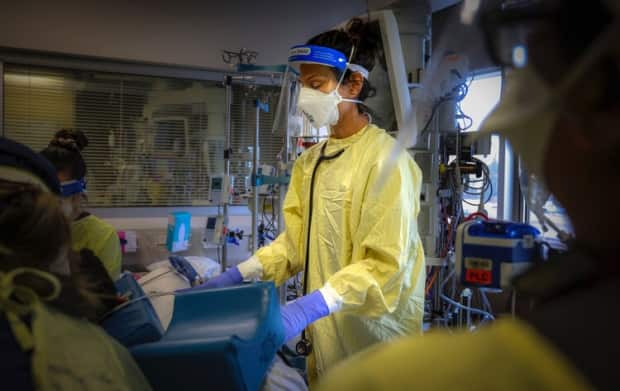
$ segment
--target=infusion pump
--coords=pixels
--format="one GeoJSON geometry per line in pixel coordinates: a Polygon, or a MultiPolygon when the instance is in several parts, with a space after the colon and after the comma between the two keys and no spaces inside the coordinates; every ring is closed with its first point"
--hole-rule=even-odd
{"type": "Polygon", "coordinates": [[[232,176],[222,175],[211,175],[209,181],[209,200],[212,204],[217,205],[221,205],[229,203],[231,199],[232,191],[232,184],[234,180],[232,176]]]}

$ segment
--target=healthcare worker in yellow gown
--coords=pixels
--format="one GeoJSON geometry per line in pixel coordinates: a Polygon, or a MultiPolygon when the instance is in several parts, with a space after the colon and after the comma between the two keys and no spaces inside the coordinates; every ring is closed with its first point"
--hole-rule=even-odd
{"type": "MultiPolygon", "coordinates": [[[[620,378],[614,369],[620,347],[617,335],[618,316],[615,310],[620,296],[619,246],[617,224],[620,217],[620,203],[612,199],[620,190],[618,155],[620,148],[620,44],[620,8],[617,1],[529,1],[482,18],[497,25],[486,25],[488,37],[496,49],[527,48],[529,62],[521,55],[507,71],[504,98],[482,127],[487,131],[497,131],[507,138],[531,175],[528,187],[543,182],[565,208],[577,236],[566,254],[555,256],[514,281],[518,295],[536,303],[534,310],[523,314],[519,320],[500,320],[473,333],[446,334],[439,332],[416,338],[406,338],[369,349],[336,367],[324,377],[320,390],[536,390],[620,390],[620,378]],[[509,35],[513,32],[530,31],[526,41],[518,41],[523,35],[509,35]],[[501,42],[500,37],[514,40],[501,42]]],[[[510,50],[497,50],[492,57],[510,65],[510,50]]]]}
{"type": "Polygon", "coordinates": [[[417,228],[421,179],[421,171],[404,149],[390,167],[387,160],[395,144],[393,138],[371,123],[362,101],[372,93],[368,80],[368,71],[373,68],[376,54],[369,25],[354,19],[345,30],[328,31],[291,50],[289,62],[300,71],[301,90],[298,99],[299,107],[316,127],[327,126],[330,130],[329,139],[314,146],[302,154],[294,164],[290,185],[284,204],[285,231],[270,245],[260,249],[251,259],[207,282],[202,288],[229,286],[251,277],[274,281],[279,285],[305,269],[305,296],[281,309],[288,341],[307,327],[301,348],[309,354],[308,369],[310,380],[348,356],[370,345],[404,335],[420,334],[422,327],[425,271],[423,250],[417,228]]]}
{"type": "Polygon", "coordinates": [[[119,237],[112,226],[99,218],[83,210],[86,188],[85,176],[88,171],[81,151],[88,145],[88,139],[81,131],[64,129],[57,132],[47,148],[40,153],[55,166],[62,188],[62,205],[66,215],[71,221],[72,249],[78,252],[83,249],[90,249],[102,263],[112,280],[116,280],[119,276],[121,271],[122,256],[119,237]]]}
{"type": "Polygon", "coordinates": [[[97,326],[80,316],[71,316],[75,309],[67,307],[68,301],[75,304],[77,296],[89,298],[84,303],[96,304],[103,299],[74,269],[69,259],[70,228],[59,201],[60,185],[53,166],[38,154],[22,145],[0,136],[0,265],[0,371],[4,390],[151,390],[150,386],[129,352],[97,326]]]}

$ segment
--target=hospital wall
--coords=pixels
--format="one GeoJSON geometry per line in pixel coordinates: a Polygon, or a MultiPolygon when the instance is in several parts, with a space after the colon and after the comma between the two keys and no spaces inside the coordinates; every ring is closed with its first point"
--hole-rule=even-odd
{"type": "MultiPolygon", "coordinates": [[[[4,8],[0,16],[0,47],[64,54],[70,56],[93,57],[148,64],[167,64],[201,68],[230,69],[221,60],[221,50],[247,48],[260,51],[258,62],[264,64],[283,63],[289,46],[305,41],[309,36],[330,28],[355,15],[364,14],[368,3],[364,0],[340,2],[321,0],[291,3],[281,0],[270,0],[263,2],[210,2],[191,0],[182,3],[159,0],[88,2],[73,0],[46,1],[22,0],[4,8]],[[312,11],[317,9],[330,9],[330,13],[312,11]],[[297,14],[304,17],[290,17],[297,14]]],[[[92,211],[110,223],[118,230],[135,230],[138,236],[138,252],[124,255],[124,264],[145,264],[165,259],[168,253],[164,245],[167,220],[167,212],[157,208],[116,208],[92,211]]],[[[184,255],[204,255],[217,259],[215,250],[203,250],[201,241],[206,215],[214,213],[200,208],[189,208],[194,217],[192,221],[192,247],[184,255]]],[[[249,256],[247,240],[243,240],[239,246],[229,246],[229,264],[234,264],[249,256]]],[[[63,127],[72,127],[74,98],[68,97],[65,103],[58,110],[63,127]]],[[[247,208],[231,217],[230,227],[250,231],[250,215],[247,208]]],[[[444,23],[454,17],[455,9],[451,8],[433,18],[433,25],[444,23]]],[[[385,0],[370,1],[370,6],[375,9],[392,2],[385,0]]],[[[181,211],[187,208],[169,208],[181,211]]],[[[29,115],[37,116],[36,110],[29,115]]]]}
{"type": "MultiPolygon", "coordinates": [[[[365,11],[368,4],[366,0],[335,2],[328,0],[317,0],[313,2],[291,2],[280,0],[257,2],[225,1],[221,2],[190,0],[179,2],[160,0],[125,1],[121,0],[95,1],[61,0],[55,1],[23,0],[4,7],[0,15],[0,47],[75,57],[96,58],[144,64],[173,65],[189,68],[231,70],[221,59],[221,49],[238,50],[242,48],[259,51],[258,63],[275,64],[285,62],[289,47],[365,11]],[[313,11],[317,9],[330,9],[329,13],[313,11]]],[[[206,216],[215,212],[204,208],[181,208],[117,208],[93,209],[94,213],[110,223],[118,230],[135,230],[138,238],[138,252],[124,255],[124,264],[146,264],[167,258],[168,253],[164,245],[168,210],[187,210],[193,214],[191,248],[182,255],[204,255],[217,259],[215,251],[202,249],[202,236],[206,216]]],[[[75,97],[68,95],[57,107],[47,106],[57,117],[53,123],[38,120],[37,107],[29,107],[29,120],[49,124],[49,134],[61,127],[73,127],[75,97]]],[[[233,264],[249,256],[247,239],[243,239],[239,246],[229,245],[229,263],[233,264]]],[[[230,227],[250,231],[250,213],[246,208],[230,218],[230,227]]],[[[217,110],[210,118],[211,128],[224,129],[221,123],[223,110],[211,106],[210,110],[217,110]]],[[[375,9],[392,1],[374,0],[369,3],[375,9]]],[[[5,106],[5,114],[17,110],[10,106],[5,106]]]]}
{"type": "MultiPolygon", "coordinates": [[[[170,64],[217,69],[227,69],[221,58],[221,49],[238,50],[242,48],[260,51],[258,62],[262,64],[284,63],[289,48],[313,35],[330,28],[353,16],[365,13],[367,0],[294,2],[281,0],[249,1],[209,1],[189,0],[178,2],[162,0],[140,0],[132,1],[118,0],[96,1],[61,0],[22,0],[3,7],[0,17],[0,46],[13,48],[159,64],[170,64]]],[[[392,2],[388,0],[373,0],[370,5],[376,8],[392,2]]]]}
{"type": "MultiPolygon", "coordinates": [[[[123,254],[123,266],[145,266],[151,263],[167,259],[170,254],[165,245],[169,212],[176,211],[189,211],[192,215],[191,245],[189,249],[178,253],[183,256],[204,256],[218,261],[218,254],[215,248],[203,248],[202,241],[207,215],[217,213],[216,208],[141,208],[129,209],[125,208],[109,209],[94,209],[90,211],[101,217],[110,224],[118,231],[136,231],[138,251],[123,254]]],[[[229,228],[234,229],[241,229],[247,236],[251,231],[251,222],[250,211],[245,207],[232,207],[233,211],[229,219],[229,228]]],[[[227,266],[233,266],[250,256],[248,237],[244,237],[237,245],[232,244],[228,245],[227,266]]]]}

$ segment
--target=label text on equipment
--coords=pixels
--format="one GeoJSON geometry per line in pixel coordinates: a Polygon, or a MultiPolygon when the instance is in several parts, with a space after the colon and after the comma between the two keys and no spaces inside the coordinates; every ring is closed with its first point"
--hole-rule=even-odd
{"type": "Polygon", "coordinates": [[[493,264],[492,260],[488,259],[476,258],[465,258],[465,281],[470,283],[482,285],[488,285],[492,283],[493,276],[492,273],[493,264]]]}
{"type": "Polygon", "coordinates": [[[492,283],[492,272],[487,270],[473,269],[467,269],[465,275],[465,281],[467,282],[476,284],[487,285],[492,283]]]}

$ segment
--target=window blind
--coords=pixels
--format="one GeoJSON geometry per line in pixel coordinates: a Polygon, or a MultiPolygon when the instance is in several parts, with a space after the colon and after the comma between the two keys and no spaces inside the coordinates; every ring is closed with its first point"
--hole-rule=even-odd
{"type": "MultiPolygon", "coordinates": [[[[87,136],[90,144],[83,152],[88,168],[88,196],[90,205],[96,207],[187,206],[205,203],[208,198],[209,175],[223,173],[226,123],[226,107],[225,90],[219,81],[206,81],[131,75],[6,64],[4,68],[4,136],[25,144],[38,151],[46,147],[56,131],[63,128],[81,129],[87,136]]],[[[233,86],[232,127],[231,143],[234,151],[246,150],[252,143],[256,123],[253,102],[258,96],[277,102],[278,89],[273,86],[233,86]]],[[[261,152],[266,164],[273,164],[285,138],[272,135],[273,113],[261,114],[261,152]]],[[[235,188],[240,193],[246,193],[251,166],[240,155],[235,154],[231,163],[231,173],[236,175],[235,188]]]]}

